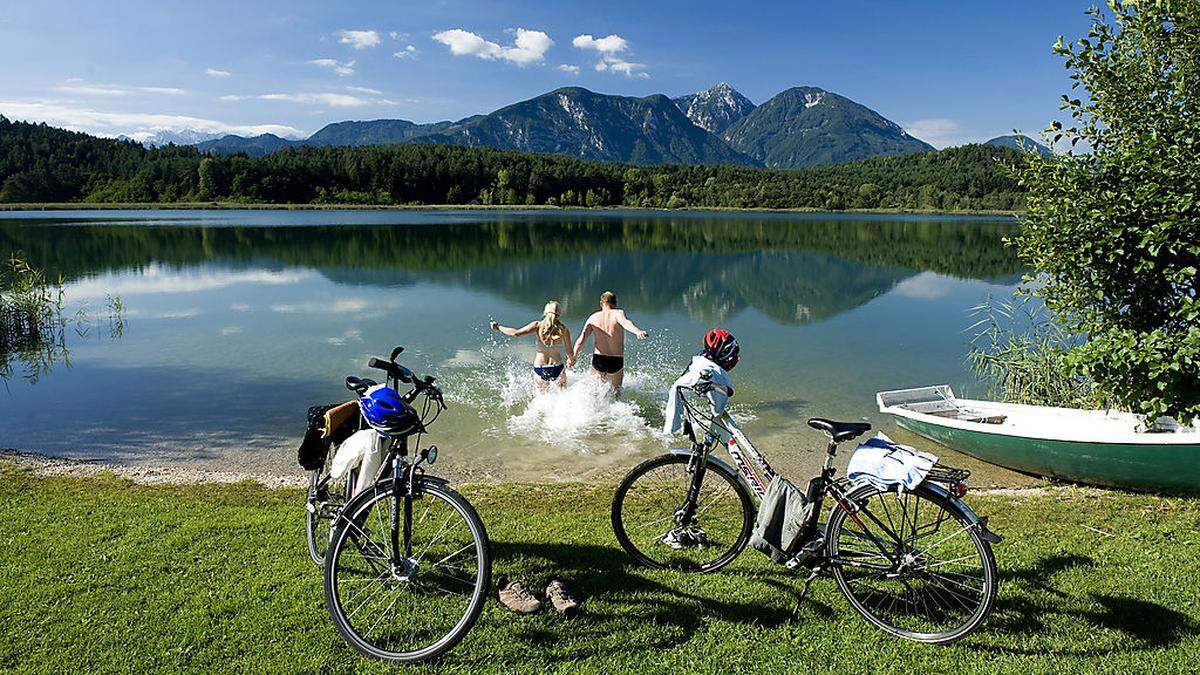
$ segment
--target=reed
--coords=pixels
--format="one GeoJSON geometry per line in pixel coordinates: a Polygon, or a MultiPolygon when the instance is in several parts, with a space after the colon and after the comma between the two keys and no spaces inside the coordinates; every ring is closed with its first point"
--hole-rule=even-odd
{"type": "Polygon", "coordinates": [[[971,334],[968,361],[975,375],[988,386],[988,396],[1009,403],[1089,409],[1115,408],[1116,404],[1089,379],[1074,373],[1067,360],[1067,352],[1080,342],[1080,337],[1065,330],[1048,309],[1036,298],[1029,294],[1019,293],[1010,299],[989,298],[969,310],[969,315],[976,320],[964,331],[971,334]]]}
{"type": "Polygon", "coordinates": [[[61,280],[48,280],[44,273],[20,258],[18,254],[12,254],[0,270],[0,378],[8,379],[12,374],[15,363],[25,364],[25,378],[35,379],[57,361],[68,359],[65,335],[68,319],[65,313],[65,297],[61,280]]]}

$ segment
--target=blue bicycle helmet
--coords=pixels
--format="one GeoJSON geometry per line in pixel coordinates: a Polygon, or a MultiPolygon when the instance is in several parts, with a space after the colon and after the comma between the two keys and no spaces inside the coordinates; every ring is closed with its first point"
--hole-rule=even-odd
{"type": "Polygon", "coordinates": [[[395,389],[382,385],[377,385],[367,390],[358,400],[360,410],[367,423],[382,435],[396,437],[412,434],[420,428],[420,420],[414,408],[402,399],[395,389]]]}

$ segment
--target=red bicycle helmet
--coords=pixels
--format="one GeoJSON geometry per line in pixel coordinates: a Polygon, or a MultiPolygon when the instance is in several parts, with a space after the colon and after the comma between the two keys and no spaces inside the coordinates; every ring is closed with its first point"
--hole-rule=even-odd
{"type": "Polygon", "coordinates": [[[726,370],[732,370],[739,362],[740,348],[735,337],[727,329],[712,329],[704,336],[702,354],[726,370]]]}

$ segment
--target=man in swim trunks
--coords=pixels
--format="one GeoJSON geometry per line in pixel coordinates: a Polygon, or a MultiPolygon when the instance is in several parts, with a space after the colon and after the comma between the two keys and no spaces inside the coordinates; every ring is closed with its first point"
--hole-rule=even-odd
{"type": "Polygon", "coordinates": [[[611,385],[616,392],[622,386],[624,371],[624,331],[628,331],[636,335],[638,339],[646,339],[647,333],[628,319],[623,309],[618,309],[616,295],[611,291],[606,291],[600,295],[600,310],[594,313],[588,318],[582,331],[574,346],[574,352],[578,355],[589,335],[594,336],[595,348],[591,362],[592,370],[611,385]]]}

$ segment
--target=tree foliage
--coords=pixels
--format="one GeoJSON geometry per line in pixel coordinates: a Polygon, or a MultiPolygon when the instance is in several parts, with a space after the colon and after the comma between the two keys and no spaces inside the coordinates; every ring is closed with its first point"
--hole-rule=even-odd
{"type": "Polygon", "coordinates": [[[98,138],[36,124],[9,121],[0,116],[0,202],[86,202],[109,203],[213,201],[307,204],[441,204],[605,206],[664,208],[703,207],[848,209],[1012,210],[1024,207],[1019,187],[997,159],[1010,163],[1024,162],[1021,154],[1010,149],[979,145],[797,170],[770,170],[734,166],[688,165],[635,166],[543,154],[510,152],[436,144],[412,144],[385,146],[288,148],[262,157],[205,155],[191,147],[144,148],[137,143],[98,138]]]}
{"type": "Polygon", "coordinates": [[[1019,254],[1037,271],[1038,293],[1068,327],[1086,338],[1068,351],[1067,362],[1076,374],[1087,376],[1122,405],[1150,416],[1169,415],[1188,421],[1200,415],[1200,302],[1197,297],[1200,252],[1200,4],[1194,0],[1164,0],[1152,2],[1111,2],[1111,19],[1096,9],[1088,36],[1070,45],[1060,38],[1054,49],[1064,60],[1080,98],[1064,95],[1061,108],[1070,114],[1070,127],[1055,122],[1048,131],[1056,142],[1065,139],[1083,151],[1049,159],[1031,154],[1020,179],[1027,192],[1027,216],[1016,242],[1019,254]]]}

